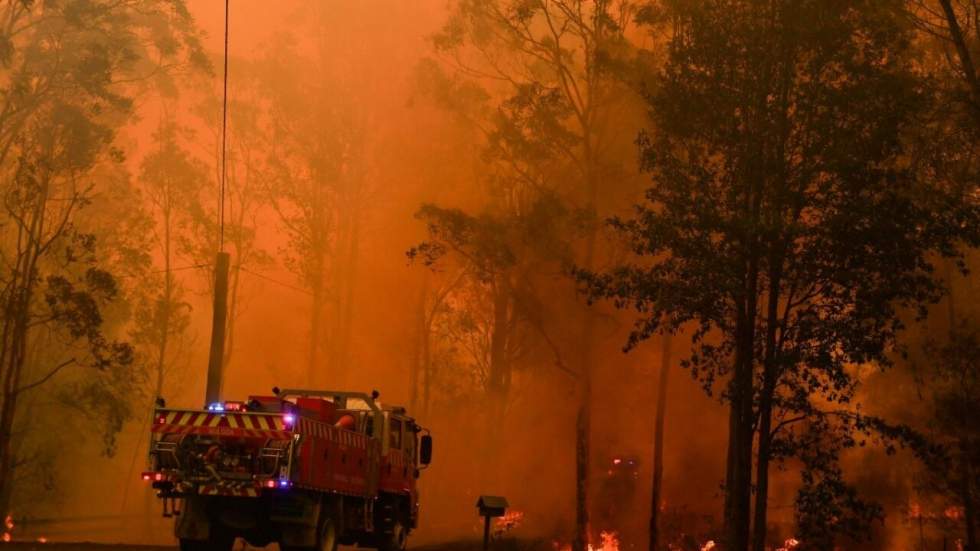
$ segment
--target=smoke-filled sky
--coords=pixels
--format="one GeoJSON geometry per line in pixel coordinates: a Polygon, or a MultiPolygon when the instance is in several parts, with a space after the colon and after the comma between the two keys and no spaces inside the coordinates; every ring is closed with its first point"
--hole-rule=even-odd
{"type": "MultiPolygon", "coordinates": [[[[533,52],[502,46],[495,27],[471,27],[458,10],[480,2],[439,0],[231,0],[228,67],[228,177],[225,248],[232,256],[233,291],[222,398],[236,399],[304,386],[380,392],[382,403],[404,405],[435,437],[435,461],[420,477],[421,521],[413,542],[439,542],[474,536],[480,528],[474,504],[480,494],[504,495],[525,518],[513,535],[569,543],[575,531],[576,427],[582,393],[582,362],[590,366],[592,528],[618,530],[625,544],[644,549],[650,510],[656,402],[664,355],[659,333],[626,350],[637,315],[632,301],[588,300],[570,274],[573,267],[603,270],[622,264],[636,251],[604,222],[611,216],[631,216],[656,173],[644,149],[668,143],[665,152],[682,150],[681,142],[657,142],[654,120],[665,126],[699,113],[675,112],[656,118],[665,81],[691,74],[670,65],[669,26],[656,11],[636,10],[588,80],[619,72],[585,98],[533,52]],[[636,460],[638,473],[615,491],[614,460],[636,460]],[[536,79],[553,87],[524,85],[536,79]]],[[[188,64],[134,92],[133,110],[113,140],[123,154],[128,206],[142,239],[144,271],[119,278],[128,304],[110,308],[117,331],[139,343],[131,415],[122,422],[110,457],[97,430],[68,458],[40,446],[55,499],[16,489],[15,514],[46,520],[23,530],[55,539],[171,543],[171,525],[138,477],[145,464],[150,399],[157,389],[174,407],[202,406],[211,326],[211,257],[216,247],[224,3],[217,0],[186,0],[211,68],[188,64]],[[166,347],[134,330],[141,304],[158,299],[165,269],[170,268],[175,325],[166,331],[166,347]]],[[[724,380],[695,380],[688,368],[694,324],[680,325],[671,339],[660,505],[668,536],[703,544],[721,530],[729,423],[724,380]]],[[[865,385],[855,396],[869,412],[925,429],[929,408],[922,387],[923,342],[946,330],[946,302],[940,302],[926,324],[907,318],[910,360],[888,349],[897,366],[888,372],[851,364],[846,369],[865,385]]],[[[873,443],[842,454],[845,476],[883,504],[886,522],[874,524],[875,549],[903,549],[912,533],[910,504],[931,491],[906,474],[921,469],[909,451],[887,454],[873,443]]],[[[769,493],[771,540],[791,537],[801,462],[793,457],[772,470],[769,493]]],[[[976,309],[975,276],[958,275],[947,273],[961,315],[976,309]]],[[[935,498],[931,539],[955,532],[941,518],[956,520],[944,500],[935,498]]],[[[916,70],[929,71],[939,56],[915,53],[916,70]]],[[[707,171],[725,163],[692,147],[688,156],[703,154],[707,171]]],[[[94,208],[113,203],[112,191],[100,190],[94,208]]],[[[113,220],[96,223],[114,244],[113,220]]],[[[689,65],[721,79],[699,65],[695,50],[689,65]]],[[[573,48],[566,56],[572,66],[581,61],[573,48]]],[[[919,39],[914,52],[933,47],[919,39]]]]}

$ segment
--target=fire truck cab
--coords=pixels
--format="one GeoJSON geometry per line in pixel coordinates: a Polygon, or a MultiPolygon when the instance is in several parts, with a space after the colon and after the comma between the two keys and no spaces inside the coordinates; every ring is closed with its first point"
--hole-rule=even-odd
{"type": "Polygon", "coordinates": [[[157,491],[164,504],[164,515],[176,517],[175,532],[183,551],[230,550],[238,537],[258,547],[277,541],[284,551],[317,549],[332,551],[340,544],[394,551],[405,549],[409,533],[417,526],[419,509],[416,483],[420,473],[431,461],[432,437],[401,407],[382,407],[375,394],[331,391],[275,389],[272,396],[251,396],[247,401],[210,404],[205,410],[166,409],[161,403],[154,413],[149,454],[149,470],[142,475],[157,491]]]}

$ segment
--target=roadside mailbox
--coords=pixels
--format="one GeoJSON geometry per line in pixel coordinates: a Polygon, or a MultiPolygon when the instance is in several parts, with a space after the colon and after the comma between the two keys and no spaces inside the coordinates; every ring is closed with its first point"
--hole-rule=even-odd
{"type": "Polygon", "coordinates": [[[480,516],[484,517],[484,551],[489,550],[490,528],[491,519],[504,516],[509,505],[506,498],[498,496],[480,496],[476,505],[479,511],[480,516]]]}

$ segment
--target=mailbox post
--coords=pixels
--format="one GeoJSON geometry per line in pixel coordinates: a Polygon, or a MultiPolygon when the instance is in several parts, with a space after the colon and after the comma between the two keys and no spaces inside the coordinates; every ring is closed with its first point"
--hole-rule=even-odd
{"type": "Polygon", "coordinates": [[[484,551],[488,551],[489,547],[491,518],[503,517],[509,505],[506,498],[497,496],[481,496],[476,505],[479,511],[480,516],[484,516],[484,551]]]}

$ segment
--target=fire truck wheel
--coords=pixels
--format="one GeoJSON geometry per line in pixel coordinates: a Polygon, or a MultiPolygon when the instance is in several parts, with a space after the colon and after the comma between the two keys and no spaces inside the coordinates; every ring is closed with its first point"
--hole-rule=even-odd
{"type": "Polygon", "coordinates": [[[404,520],[398,519],[392,524],[391,534],[384,534],[381,539],[379,547],[379,551],[403,551],[407,549],[407,530],[404,520]]]}
{"type": "Polygon", "coordinates": [[[338,536],[336,528],[336,525],[332,519],[327,519],[323,524],[319,540],[319,551],[337,551],[338,545],[338,536]]]}
{"type": "Polygon", "coordinates": [[[179,545],[181,551],[232,551],[236,539],[228,537],[220,536],[218,537],[213,537],[208,540],[195,540],[184,538],[180,538],[179,545]]]}

